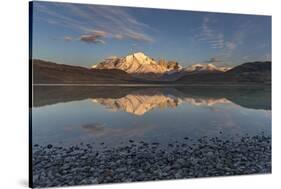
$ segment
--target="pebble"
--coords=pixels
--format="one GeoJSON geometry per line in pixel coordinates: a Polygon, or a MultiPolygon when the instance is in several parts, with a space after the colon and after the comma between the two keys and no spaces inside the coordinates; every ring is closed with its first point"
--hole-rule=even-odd
{"type": "MultiPolygon", "coordinates": [[[[49,144],[46,146],[38,145],[34,145],[32,158],[33,166],[33,187],[50,187],[67,186],[85,184],[93,184],[123,182],[146,181],[168,179],[177,179],[201,177],[252,174],[271,173],[271,137],[258,135],[252,137],[248,136],[242,137],[241,140],[224,140],[217,137],[209,139],[205,137],[191,143],[182,143],[178,140],[177,145],[168,144],[168,148],[160,143],[150,143],[142,141],[138,144],[132,140],[128,141],[128,146],[117,146],[100,151],[89,145],[83,144],[71,147],[65,147],[49,144]]],[[[188,140],[186,136],[183,140],[188,140]]]]}

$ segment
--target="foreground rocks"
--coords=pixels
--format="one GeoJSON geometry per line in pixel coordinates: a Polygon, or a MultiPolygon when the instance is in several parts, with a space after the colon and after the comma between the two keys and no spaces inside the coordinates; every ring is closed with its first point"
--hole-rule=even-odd
{"type": "Polygon", "coordinates": [[[97,150],[90,144],[81,144],[76,146],[68,147],[60,147],[52,145],[41,146],[37,144],[33,146],[33,187],[41,187],[62,186],[91,184],[125,182],[159,180],[174,179],[192,178],[214,176],[239,175],[246,174],[258,174],[271,173],[271,137],[259,136],[245,136],[238,140],[222,140],[218,138],[202,138],[192,144],[186,136],[182,143],[178,142],[169,145],[165,147],[156,142],[152,143],[129,141],[127,146],[121,146],[108,149],[104,143],[101,150],[97,150]]]}

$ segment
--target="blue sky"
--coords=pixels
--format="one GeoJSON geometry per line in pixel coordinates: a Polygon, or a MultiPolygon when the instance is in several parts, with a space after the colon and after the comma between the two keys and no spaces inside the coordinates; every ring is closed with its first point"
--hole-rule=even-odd
{"type": "Polygon", "coordinates": [[[33,57],[60,63],[84,66],[88,67],[101,61],[105,58],[111,56],[124,56],[132,52],[141,51],[151,57],[157,59],[161,58],[178,61],[182,66],[186,66],[196,63],[213,63],[216,65],[225,65],[234,66],[245,62],[263,60],[271,60],[271,17],[267,16],[228,14],[204,12],[136,8],[65,3],[35,2],[33,9],[33,57]]]}

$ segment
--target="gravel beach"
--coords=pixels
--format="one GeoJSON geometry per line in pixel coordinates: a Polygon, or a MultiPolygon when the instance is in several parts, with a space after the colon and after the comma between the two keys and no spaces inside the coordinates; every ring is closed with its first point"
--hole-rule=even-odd
{"type": "Polygon", "coordinates": [[[271,137],[267,136],[245,136],[238,140],[223,140],[219,138],[202,138],[192,144],[187,137],[183,138],[182,142],[168,144],[164,149],[158,142],[148,143],[140,141],[129,140],[127,146],[117,146],[113,148],[107,148],[106,144],[100,144],[103,150],[96,150],[92,144],[80,144],[75,146],[65,147],[56,146],[51,144],[42,146],[37,144],[33,145],[32,169],[33,173],[33,187],[41,187],[64,186],[91,184],[128,182],[157,180],[178,179],[204,177],[271,173],[271,137]]]}

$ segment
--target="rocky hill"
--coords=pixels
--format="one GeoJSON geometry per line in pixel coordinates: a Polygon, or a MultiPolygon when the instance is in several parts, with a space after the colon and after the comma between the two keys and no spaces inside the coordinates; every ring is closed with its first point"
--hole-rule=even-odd
{"type": "Polygon", "coordinates": [[[133,77],[129,74],[124,71],[117,69],[113,69],[95,70],[82,67],[69,65],[59,64],[41,60],[35,59],[32,61],[33,77],[33,84],[100,84],[109,83],[111,84],[120,83],[124,84],[129,83],[134,83],[145,82],[133,77]]]}
{"type": "Polygon", "coordinates": [[[225,72],[216,72],[212,73],[210,72],[206,73],[194,74],[189,74],[184,76],[180,78],[175,82],[180,83],[202,83],[206,84],[217,83],[228,83],[226,84],[235,83],[252,83],[267,84],[271,84],[271,62],[265,61],[267,62],[257,62],[245,63],[235,67],[225,72]]]}

